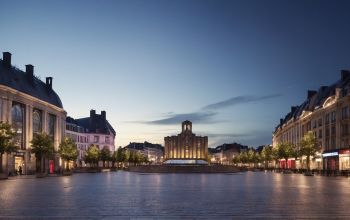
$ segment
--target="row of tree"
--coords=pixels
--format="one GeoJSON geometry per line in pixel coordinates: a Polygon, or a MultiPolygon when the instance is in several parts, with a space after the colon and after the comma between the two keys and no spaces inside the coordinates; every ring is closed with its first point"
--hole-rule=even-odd
{"type": "MultiPolygon", "coordinates": [[[[52,158],[57,153],[58,153],[65,162],[66,166],[66,171],[70,169],[69,165],[71,161],[75,161],[77,158],[79,153],[77,149],[77,146],[71,138],[65,137],[60,144],[58,152],[54,150],[53,138],[45,133],[40,133],[38,134],[34,134],[31,144],[31,153],[34,153],[36,158],[36,171],[40,173],[45,173],[46,161],[52,158]]],[[[105,167],[106,163],[111,162],[113,167],[117,163],[118,166],[125,165],[124,163],[137,165],[143,163],[149,163],[148,158],[144,155],[137,151],[131,151],[120,148],[116,151],[112,153],[106,146],[101,150],[95,145],[91,145],[88,149],[85,156],[84,161],[92,167],[98,166],[99,161],[103,161],[103,167],[105,167]]],[[[6,123],[0,122],[0,173],[3,173],[2,160],[4,153],[9,154],[18,150],[14,140],[16,133],[13,129],[10,124],[6,123]]]]}
{"type": "Polygon", "coordinates": [[[118,167],[119,167],[126,164],[132,164],[137,165],[143,163],[149,163],[148,158],[144,155],[137,151],[132,151],[119,147],[118,150],[111,153],[109,149],[105,147],[101,150],[100,151],[96,145],[91,145],[88,149],[87,151],[84,159],[85,163],[89,163],[91,167],[95,167],[98,166],[99,161],[102,161],[103,165],[104,168],[106,164],[107,163],[112,162],[112,167],[114,167],[116,163],[118,167]]]}
{"type": "Polygon", "coordinates": [[[237,156],[233,158],[233,163],[236,164],[240,163],[247,164],[254,164],[254,166],[259,163],[264,163],[267,168],[268,163],[274,161],[277,163],[280,159],[285,159],[286,163],[285,168],[287,168],[287,163],[290,158],[294,158],[295,160],[303,156],[306,156],[307,169],[310,170],[310,161],[311,157],[315,157],[316,152],[320,150],[317,140],[313,132],[307,132],[303,137],[301,141],[297,147],[291,143],[287,142],[283,142],[279,143],[276,147],[267,146],[263,148],[263,149],[260,153],[255,151],[256,150],[251,149],[245,152],[242,152],[237,156]]]}
{"type": "MultiPolygon", "coordinates": [[[[31,152],[35,154],[36,160],[36,171],[43,173],[45,172],[45,163],[47,159],[52,158],[55,153],[54,149],[53,138],[45,133],[34,134],[31,144],[31,152]]],[[[16,146],[14,140],[16,133],[13,129],[9,123],[0,122],[0,173],[3,173],[2,161],[3,155],[5,153],[9,154],[18,150],[18,146],[16,146]]],[[[63,160],[67,161],[67,169],[69,169],[68,165],[70,161],[76,160],[78,156],[78,151],[76,145],[73,140],[69,138],[66,138],[60,143],[58,152],[63,160]]],[[[6,160],[6,167],[8,166],[8,162],[6,160]]]]}

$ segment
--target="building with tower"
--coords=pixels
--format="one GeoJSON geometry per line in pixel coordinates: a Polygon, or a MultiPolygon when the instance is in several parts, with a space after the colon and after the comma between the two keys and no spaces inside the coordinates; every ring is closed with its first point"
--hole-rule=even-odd
{"type": "Polygon", "coordinates": [[[182,132],[176,136],[169,136],[164,138],[165,144],[165,156],[164,154],[165,160],[164,164],[207,164],[206,160],[208,157],[208,136],[196,136],[192,131],[192,122],[187,120],[182,123],[182,132]]]}

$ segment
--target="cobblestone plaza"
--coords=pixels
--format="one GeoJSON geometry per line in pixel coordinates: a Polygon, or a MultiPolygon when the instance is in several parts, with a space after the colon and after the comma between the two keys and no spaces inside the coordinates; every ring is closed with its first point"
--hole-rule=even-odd
{"type": "Polygon", "coordinates": [[[166,218],[206,218],[210,219],[219,218],[245,217],[256,218],[310,218],[331,218],[335,216],[342,218],[350,218],[350,178],[340,177],[308,177],[296,174],[289,175],[276,173],[250,172],[235,174],[142,174],[119,171],[118,172],[91,174],[78,174],[68,177],[54,177],[39,179],[28,177],[21,179],[12,179],[0,182],[0,218],[17,218],[36,219],[53,217],[57,218],[110,219],[135,217],[166,218]]]}

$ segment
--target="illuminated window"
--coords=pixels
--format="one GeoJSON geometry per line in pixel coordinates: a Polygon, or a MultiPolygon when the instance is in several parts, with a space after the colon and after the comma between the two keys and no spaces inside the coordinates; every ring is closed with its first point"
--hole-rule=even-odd
{"type": "Polygon", "coordinates": [[[55,132],[56,116],[52,114],[49,114],[48,127],[48,133],[52,138],[53,140],[54,138],[55,132]]]}
{"type": "Polygon", "coordinates": [[[13,105],[11,111],[12,122],[12,126],[16,133],[15,137],[14,138],[15,145],[21,148],[22,149],[24,149],[24,115],[25,108],[24,110],[24,105],[19,103],[13,103],[13,105]]]}
{"type": "Polygon", "coordinates": [[[40,110],[36,109],[34,109],[33,112],[33,134],[37,134],[42,132],[42,112],[40,110]]]}

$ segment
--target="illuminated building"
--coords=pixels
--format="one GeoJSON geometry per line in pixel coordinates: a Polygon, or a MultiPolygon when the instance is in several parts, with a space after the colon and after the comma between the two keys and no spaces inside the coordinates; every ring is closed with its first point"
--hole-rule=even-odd
{"type": "MultiPolygon", "coordinates": [[[[57,152],[59,144],[64,136],[66,113],[59,97],[52,87],[52,77],[47,77],[45,83],[34,75],[34,66],[30,65],[26,65],[26,72],[12,66],[11,61],[11,53],[4,51],[2,60],[0,60],[0,121],[9,123],[16,132],[14,141],[18,148],[17,151],[8,155],[4,154],[2,158],[4,162],[8,158],[8,173],[13,174],[21,168],[23,174],[31,174],[35,172],[36,168],[36,162],[35,155],[31,153],[30,149],[31,145],[30,143],[34,135],[44,132],[51,136],[54,144],[55,152],[57,152]]],[[[46,166],[45,171],[52,173],[59,170],[59,155],[55,153],[51,159],[45,162],[46,166]]],[[[5,164],[2,165],[5,171],[5,164]]]]}
{"type": "MultiPolygon", "coordinates": [[[[350,170],[350,117],[349,113],[350,103],[350,72],[347,70],[341,70],[341,79],[329,86],[321,86],[318,91],[308,91],[306,100],[301,105],[291,107],[291,111],[282,119],[276,128],[272,139],[274,148],[278,143],[287,142],[294,144],[297,148],[302,138],[307,132],[312,131],[318,140],[321,151],[316,157],[311,160],[311,169],[338,170],[350,170]]],[[[306,168],[306,156],[297,161],[292,157],[288,162],[288,168],[306,168]]],[[[285,167],[285,161],[281,160],[280,166],[285,167]]]]}
{"type": "Polygon", "coordinates": [[[115,142],[116,132],[106,118],[106,111],[101,111],[101,114],[97,114],[95,110],[90,110],[90,116],[84,118],[74,119],[70,117],[67,117],[66,122],[66,136],[71,137],[75,142],[77,146],[79,154],[77,160],[77,167],[85,166],[84,159],[87,149],[93,144],[97,146],[101,150],[105,148],[109,149],[112,154],[115,150],[115,142]]]}
{"type": "Polygon", "coordinates": [[[200,164],[204,163],[208,156],[208,136],[196,136],[192,131],[192,122],[188,121],[184,121],[182,124],[182,132],[176,136],[169,136],[164,138],[165,144],[165,163],[189,163],[200,164]]]}

